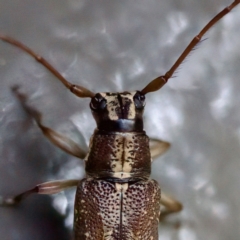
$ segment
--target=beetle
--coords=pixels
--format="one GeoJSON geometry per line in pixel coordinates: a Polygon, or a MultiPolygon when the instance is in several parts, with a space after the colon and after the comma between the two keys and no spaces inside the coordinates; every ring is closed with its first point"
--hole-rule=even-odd
{"type": "MultiPolygon", "coordinates": [[[[137,107],[139,103],[138,102],[138,101],[142,102],[139,100],[143,96],[139,96],[139,99],[138,98],[136,94],[147,93],[153,90],[157,90],[157,88],[162,86],[161,85],[161,84],[165,84],[164,77],[161,78],[153,82],[145,88],[143,89],[139,92],[135,92],[133,96],[133,93],[130,98],[133,100],[134,99],[138,99],[136,100],[135,101],[135,107],[137,107]],[[163,80],[163,82],[160,82],[158,87],[157,87],[155,83],[160,81],[158,80],[163,80]]],[[[100,101],[101,103],[100,99],[104,98],[107,102],[106,96],[103,96],[102,94],[94,96],[93,94],[84,88],[80,87],[82,86],[77,87],[73,86],[74,87],[70,87],[71,91],[76,93],[77,95],[86,97],[87,96],[92,98],[96,100],[96,102],[100,101]],[[81,94],[83,93],[84,95],[81,94]]],[[[36,120],[40,126],[44,131],[44,128],[38,118],[38,113],[31,109],[26,106],[25,107],[36,120]]],[[[20,99],[24,98],[24,96],[17,92],[16,88],[15,91],[17,95],[20,99]]],[[[128,124],[126,125],[122,125],[126,128],[125,131],[129,131],[129,127],[128,124]]],[[[120,94],[121,95],[117,95],[114,97],[118,96],[119,100],[125,98],[120,94]]],[[[64,84],[69,88],[68,82],[65,82],[65,79],[63,79],[64,84]]],[[[94,101],[91,105],[92,109],[92,110],[97,107],[94,107],[94,101]]],[[[47,128],[48,132],[48,133],[45,132],[46,135],[50,136],[49,130],[47,128]]],[[[75,182],[69,182],[69,187],[71,184],[75,184],[75,182]]],[[[113,97],[114,95],[109,94],[108,98],[109,97],[113,97]]],[[[100,127],[101,128],[102,128],[101,121],[99,121],[100,127]]],[[[124,95],[130,95],[127,93],[121,93],[124,95]]],[[[103,131],[106,131],[105,127],[103,125],[103,131]]],[[[5,38],[5,40],[12,41],[8,38],[5,38]]],[[[233,3],[237,4],[240,3],[236,1],[233,3]]],[[[112,127],[112,130],[116,130],[115,127],[112,127]]],[[[77,215],[75,219],[78,219],[78,215],[77,215]]],[[[61,75],[57,77],[61,78],[61,75]]],[[[103,107],[106,104],[103,103],[103,107]]],[[[117,131],[121,131],[118,129],[117,127],[117,131]]],[[[65,151],[69,151],[66,148],[65,151]]],[[[73,153],[73,150],[69,152],[73,153]]],[[[81,157],[80,155],[76,154],[76,155],[81,157]]],[[[57,74],[54,70],[53,72],[55,72],[57,76],[57,74]]],[[[121,102],[121,100],[118,101],[121,102]]],[[[2,39],[4,38],[3,36],[2,39]]],[[[57,184],[59,183],[54,183],[57,184]]]]}

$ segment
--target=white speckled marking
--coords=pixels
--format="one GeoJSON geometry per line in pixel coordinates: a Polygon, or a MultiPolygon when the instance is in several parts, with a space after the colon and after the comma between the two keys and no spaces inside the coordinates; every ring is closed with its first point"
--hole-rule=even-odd
{"type": "Polygon", "coordinates": [[[160,205],[160,190],[158,184],[153,180],[139,181],[135,183],[112,183],[107,181],[94,179],[85,179],[81,181],[77,191],[77,196],[75,222],[75,240],[131,240],[158,240],[158,224],[160,205]],[[78,217],[79,221],[76,221],[76,217],[78,217]],[[85,201],[83,204],[81,200],[85,201]]]}
{"type": "MultiPolygon", "coordinates": [[[[115,95],[108,96],[107,93],[100,93],[102,97],[106,99],[107,101],[107,109],[109,113],[109,119],[112,120],[118,120],[119,118],[116,113],[117,112],[117,108],[120,108],[120,104],[119,103],[117,94],[115,95]]],[[[134,119],[136,115],[134,102],[133,97],[136,93],[136,91],[133,92],[129,92],[129,94],[124,94],[118,93],[122,96],[123,106],[125,102],[128,101],[130,102],[128,114],[126,117],[128,119],[134,119]]]]}
{"type": "Polygon", "coordinates": [[[136,149],[134,149],[133,139],[134,135],[130,133],[124,133],[117,135],[116,136],[116,144],[111,147],[115,150],[114,153],[115,156],[112,156],[112,158],[111,167],[114,173],[113,176],[122,179],[131,177],[132,166],[135,160],[135,157],[136,149]]]}

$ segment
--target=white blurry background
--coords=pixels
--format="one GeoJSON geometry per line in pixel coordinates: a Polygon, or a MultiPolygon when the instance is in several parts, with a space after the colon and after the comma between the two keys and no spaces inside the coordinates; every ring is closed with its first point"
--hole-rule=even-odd
{"type": "MultiPolygon", "coordinates": [[[[160,225],[160,240],[237,240],[240,235],[240,187],[240,158],[240,111],[239,107],[240,75],[240,7],[238,7],[205,35],[208,39],[199,45],[197,50],[191,54],[173,79],[160,91],[147,95],[147,104],[145,114],[145,129],[149,136],[166,140],[172,143],[171,150],[153,163],[152,177],[159,182],[163,190],[180,200],[185,205],[182,214],[173,215],[160,225]]],[[[228,0],[203,0],[199,1],[175,0],[123,0],[119,1],[105,0],[40,0],[0,0],[0,32],[8,34],[20,40],[46,58],[70,81],[86,87],[94,91],[117,91],[142,89],[148,82],[167,71],[190,41],[211,18],[224,7],[232,2],[228,0]]],[[[90,99],[79,99],[67,91],[62,84],[39,64],[21,51],[0,41],[0,195],[7,196],[16,194],[32,187],[41,182],[57,179],[81,178],[84,177],[83,162],[64,153],[49,143],[24,112],[10,90],[11,86],[18,84],[23,92],[29,94],[29,103],[43,112],[45,124],[73,138],[86,148],[89,138],[95,127],[88,105],[90,99]]],[[[69,239],[71,227],[74,191],[67,191],[52,197],[44,196],[31,196],[16,209],[0,208],[0,240],[36,240],[69,239]]]]}

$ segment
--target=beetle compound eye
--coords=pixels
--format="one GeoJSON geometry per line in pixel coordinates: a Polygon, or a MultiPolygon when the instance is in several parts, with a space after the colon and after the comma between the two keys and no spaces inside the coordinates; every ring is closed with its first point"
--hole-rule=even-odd
{"type": "Polygon", "coordinates": [[[143,108],[145,105],[145,95],[138,91],[137,91],[133,98],[135,105],[136,108],[139,109],[143,108]]]}
{"type": "Polygon", "coordinates": [[[92,99],[90,105],[91,109],[94,111],[103,110],[106,106],[106,102],[105,98],[103,98],[101,94],[97,93],[92,99]]]}
{"type": "Polygon", "coordinates": [[[41,120],[42,113],[28,104],[27,96],[18,91],[16,87],[12,89],[23,108],[36,123],[39,128],[50,141],[65,152],[81,159],[85,159],[86,176],[83,180],[75,179],[45,182],[37,185],[31,189],[10,198],[3,199],[0,195],[0,207],[12,206],[19,203],[26,197],[34,193],[43,194],[53,194],[74,186],[77,188],[74,211],[75,215],[74,222],[74,240],[91,239],[126,239],[127,235],[132,234],[128,238],[158,240],[158,225],[160,204],[164,206],[165,215],[182,211],[182,204],[176,200],[161,192],[160,188],[156,181],[150,179],[151,167],[151,157],[161,156],[169,147],[169,143],[155,139],[149,139],[144,130],[142,117],[145,104],[145,94],[160,90],[175,73],[178,68],[201,40],[204,34],[233,9],[240,4],[240,0],[232,0],[231,4],[212,18],[192,40],[169,70],[165,74],[154,79],[140,91],[132,92],[127,91],[114,93],[94,93],[80,85],[75,85],[70,82],[45,59],[20,42],[0,33],[0,39],[22,50],[35,59],[54,75],[68,89],[77,96],[81,98],[91,98],[90,107],[97,126],[91,138],[88,152],[74,141],[44,125],[41,120]],[[122,227],[116,229],[116,225],[122,227]],[[107,233],[102,231],[106,229],[107,233]],[[145,226],[140,228],[137,226],[145,226]]]}

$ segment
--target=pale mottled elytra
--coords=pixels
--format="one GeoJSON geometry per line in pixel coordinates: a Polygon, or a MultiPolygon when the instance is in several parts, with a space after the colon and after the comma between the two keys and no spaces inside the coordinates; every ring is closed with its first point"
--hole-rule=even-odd
{"type": "Polygon", "coordinates": [[[35,121],[46,137],[53,143],[67,153],[85,160],[86,166],[86,178],[81,180],[75,179],[42,183],[29,190],[14,197],[1,200],[1,206],[10,206],[18,203],[24,198],[33,193],[44,194],[53,194],[70,187],[77,186],[75,203],[74,240],[118,240],[128,240],[132,239],[153,240],[158,240],[158,228],[160,213],[160,204],[165,207],[160,216],[182,210],[182,204],[160,192],[159,184],[150,178],[152,158],[160,155],[168,149],[169,143],[158,140],[149,139],[144,130],[142,116],[145,104],[145,94],[159,90],[173,75],[175,71],[195,46],[200,42],[203,35],[217,22],[239,4],[240,0],[236,0],[230,5],[224,9],[211,20],[190,43],[168,72],[152,81],[140,91],[109,93],[95,93],[79,85],[75,85],[66,80],[56,69],[43,58],[21,43],[5,35],[0,35],[0,39],[14,45],[29,54],[56,76],[72,93],[81,98],[91,98],[90,107],[96,121],[97,127],[90,141],[89,152],[85,152],[73,141],[43,125],[41,119],[41,113],[27,104],[27,97],[14,86],[13,90],[24,108],[35,121]],[[153,144],[149,146],[151,140],[153,144]]]}

